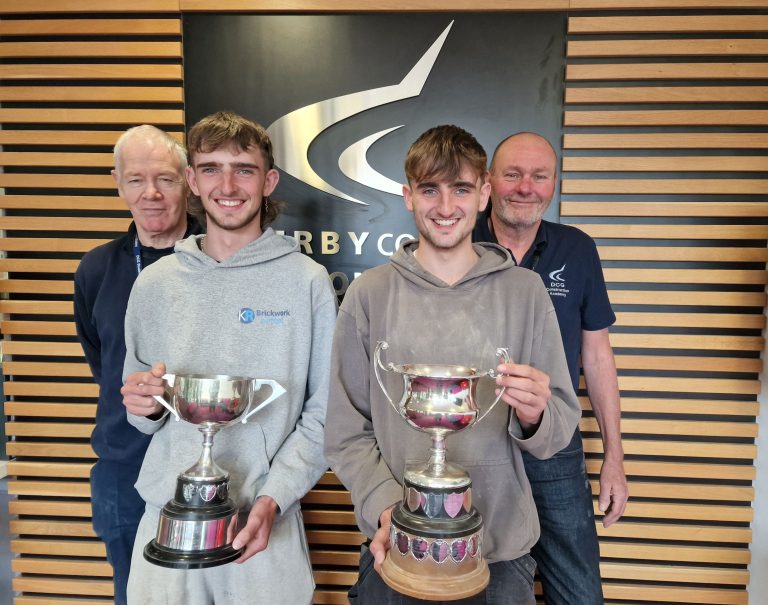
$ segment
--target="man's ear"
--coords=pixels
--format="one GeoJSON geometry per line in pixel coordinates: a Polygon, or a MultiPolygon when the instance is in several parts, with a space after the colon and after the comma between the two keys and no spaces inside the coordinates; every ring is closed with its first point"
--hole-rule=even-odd
{"type": "Polygon", "coordinates": [[[489,202],[491,190],[492,189],[488,173],[486,173],[483,183],[480,189],[481,199],[479,207],[479,212],[483,212],[486,208],[489,202]]]}
{"type": "Polygon", "coordinates": [[[411,196],[412,196],[412,191],[409,184],[404,184],[402,189],[404,201],[406,207],[408,211],[413,212],[413,208],[411,196]]]}
{"type": "Polygon", "coordinates": [[[264,186],[262,194],[264,197],[271,195],[275,189],[279,181],[279,173],[277,169],[273,168],[266,172],[264,186]]]}
{"type": "Polygon", "coordinates": [[[186,179],[190,189],[195,195],[199,196],[199,189],[196,182],[196,178],[194,170],[190,165],[185,168],[185,173],[186,179]]]}
{"type": "Polygon", "coordinates": [[[124,198],[123,192],[121,191],[120,180],[117,171],[113,168],[110,172],[115,182],[118,192],[119,196],[124,198]]]}

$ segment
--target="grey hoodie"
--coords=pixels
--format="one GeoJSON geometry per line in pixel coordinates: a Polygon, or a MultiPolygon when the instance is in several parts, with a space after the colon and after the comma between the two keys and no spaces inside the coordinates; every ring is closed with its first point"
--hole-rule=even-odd
{"type": "MultiPolygon", "coordinates": [[[[540,458],[550,457],[569,442],[581,413],[568,373],[554,309],[540,278],[534,273],[514,266],[508,251],[494,244],[474,244],[479,260],[466,276],[451,287],[423,269],[412,254],[419,244],[411,241],[394,254],[389,264],[369,270],[353,282],[340,309],[334,339],[331,385],[326,433],[326,453],[332,468],[352,494],[359,527],[372,538],[382,511],[402,498],[402,478],[406,461],[428,459],[430,437],[407,426],[389,404],[374,377],[372,354],[378,340],[390,343],[383,360],[395,363],[443,363],[469,365],[485,370],[497,366],[496,347],[506,347],[513,361],[533,366],[549,374],[552,395],[536,433],[525,439],[512,409],[501,401],[489,415],[471,428],[447,438],[448,460],[462,465],[472,477],[474,503],[484,517],[484,554],[490,562],[515,559],[528,552],[539,536],[538,520],[522,461],[521,448],[540,458]]],[[[483,410],[493,401],[495,382],[485,377],[478,385],[477,400],[483,410]]],[[[404,385],[401,377],[389,371],[382,377],[391,397],[398,402],[404,385]]]]}
{"type": "MultiPolygon", "coordinates": [[[[240,508],[248,509],[257,496],[264,494],[276,499],[283,516],[298,509],[298,501],[316,482],[327,467],[322,453],[331,342],[337,303],[325,268],[300,253],[296,241],[267,229],[260,237],[220,264],[200,251],[198,235],[177,243],[175,254],[162,259],[142,272],[131,291],[125,322],[127,353],[123,377],[163,360],[170,373],[222,374],[276,380],[288,391],[244,424],[238,423],[221,430],[215,437],[213,452],[216,462],[230,473],[230,495],[240,508]]],[[[177,474],[194,464],[201,451],[202,435],[193,425],[175,420],[166,413],[159,421],[128,414],[129,422],[145,433],[153,434],[136,487],[146,503],[161,508],[173,495],[177,474]]]]}

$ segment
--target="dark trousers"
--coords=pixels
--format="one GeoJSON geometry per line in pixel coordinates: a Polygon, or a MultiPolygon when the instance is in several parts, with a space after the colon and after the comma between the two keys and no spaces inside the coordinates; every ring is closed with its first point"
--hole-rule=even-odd
{"type": "Polygon", "coordinates": [[[541,537],[531,552],[537,564],[544,594],[545,605],[603,605],[603,597],[599,566],[599,546],[594,517],[592,496],[586,472],[581,436],[577,429],[570,444],[549,460],[539,460],[528,454],[523,455],[526,473],[530,482],[541,525],[541,537]]]}
{"type": "Polygon", "coordinates": [[[503,561],[490,564],[490,582],[485,591],[469,598],[450,601],[427,601],[413,598],[397,593],[387,585],[373,567],[374,558],[366,547],[361,556],[358,581],[348,592],[350,605],[534,605],[533,576],[535,572],[535,563],[529,554],[511,561],[503,561]]]}
{"type": "Polygon", "coordinates": [[[98,460],[91,472],[92,521],[95,533],[106,544],[107,558],[113,569],[114,597],[114,605],[127,605],[126,590],[134,542],[139,521],[144,511],[145,504],[133,486],[138,475],[138,468],[98,460]]]}
{"type": "Polygon", "coordinates": [[[137,526],[130,527],[118,528],[114,535],[108,538],[102,538],[106,546],[107,558],[113,569],[114,599],[114,605],[127,605],[127,595],[126,593],[132,553],[137,530],[137,526]]]}

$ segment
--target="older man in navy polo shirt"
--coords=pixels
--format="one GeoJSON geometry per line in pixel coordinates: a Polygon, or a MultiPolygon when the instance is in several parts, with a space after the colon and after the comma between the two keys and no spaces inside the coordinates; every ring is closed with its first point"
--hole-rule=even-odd
{"type": "MultiPolygon", "coordinates": [[[[628,497],[621,442],[619,393],[614,359],[608,336],[608,328],[615,320],[608,298],[599,257],[593,240],[577,228],[541,220],[555,192],[557,155],[550,143],[538,134],[524,132],[510,136],[499,144],[492,159],[490,174],[492,204],[479,219],[473,235],[473,240],[496,242],[509,249],[517,263],[538,273],[547,287],[557,315],[573,385],[578,390],[580,356],[591,404],[600,428],[604,450],[604,459],[600,476],[599,510],[604,513],[603,524],[607,527],[622,517],[628,497]]],[[[548,460],[538,460],[524,453],[525,469],[531,484],[541,523],[541,538],[532,553],[538,565],[547,605],[590,605],[603,603],[599,566],[599,547],[594,521],[591,493],[587,479],[581,436],[577,429],[569,446],[548,460]]]]}
{"type": "Polygon", "coordinates": [[[150,438],[128,424],[120,392],[125,354],[124,320],[130,291],[139,272],[160,258],[173,253],[175,242],[183,237],[201,232],[201,228],[186,212],[186,189],[184,173],[187,162],[185,148],[168,134],[151,125],[142,125],[130,129],[120,136],[114,148],[115,167],[112,173],[120,195],[134,219],[126,234],[92,250],[83,257],[75,274],[74,314],[78,337],[94,378],[100,387],[95,426],[90,442],[99,459],[91,471],[92,520],[95,533],[104,541],[108,559],[113,568],[114,605],[125,605],[127,583],[133,546],[138,524],[144,510],[144,503],[134,487],[150,438]]]}

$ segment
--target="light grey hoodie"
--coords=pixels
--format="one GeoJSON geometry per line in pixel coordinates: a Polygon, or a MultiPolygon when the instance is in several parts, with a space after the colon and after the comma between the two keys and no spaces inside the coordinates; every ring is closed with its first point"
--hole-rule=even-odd
{"type": "MultiPolygon", "coordinates": [[[[336,311],[336,300],[325,268],[300,253],[296,241],[277,234],[271,228],[221,264],[201,252],[197,235],[176,244],[176,252],[143,270],[131,292],[125,322],[127,353],[123,376],[145,370],[158,361],[164,361],[169,373],[219,374],[276,380],[288,391],[244,424],[238,423],[222,429],[215,437],[213,452],[215,461],[230,474],[230,495],[239,508],[248,509],[259,494],[274,497],[283,516],[298,510],[299,499],[308,492],[327,468],[323,453],[323,428],[327,403],[330,348],[336,311]]],[[[175,420],[166,413],[159,421],[128,414],[129,422],[145,433],[153,434],[136,487],[145,502],[160,508],[173,496],[177,475],[192,465],[201,452],[202,435],[193,425],[175,420]]],[[[265,397],[270,387],[263,387],[265,397]]]]}
{"type": "MultiPolygon", "coordinates": [[[[494,244],[474,244],[479,260],[466,276],[451,287],[423,269],[412,255],[419,243],[409,242],[393,256],[389,264],[369,270],[351,284],[340,309],[335,332],[325,451],[333,470],[351,492],[359,527],[372,538],[382,511],[402,498],[402,479],[406,460],[427,461],[430,437],[409,427],[389,405],[375,378],[372,355],[378,340],[386,340],[390,346],[384,354],[384,362],[468,365],[485,370],[497,367],[496,347],[506,347],[513,361],[535,367],[550,375],[552,395],[536,432],[526,439],[511,408],[501,401],[492,412],[475,426],[447,438],[448,460],[464,466],[473,480],[473,500],[484,519],[483,551],[489,562],[515,559],[527,553],[539,537],[538,520],[522,461],[521,448],[540,458],[550,457],[571,441],[581,410],[571,384],[554,309],[538,274],[514,266],[508,251],[494,244]]],[[[495,382],[487,377],[478,384],[477,399],[483,411],[494,398],[495,382]]],[[[399,375],[385,371],[384,383],[394,401],[399,401],[404,383],[399,375]]]]}

